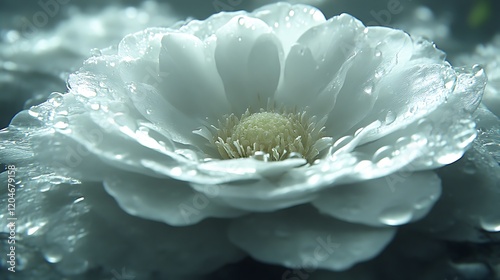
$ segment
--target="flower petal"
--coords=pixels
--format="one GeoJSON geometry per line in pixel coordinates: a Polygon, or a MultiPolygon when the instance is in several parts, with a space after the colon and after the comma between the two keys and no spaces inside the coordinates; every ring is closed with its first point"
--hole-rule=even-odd
{"type": "Polygon", "coordinates": [[[229,230],[229,237],[232,242],[246,251],[253,257],[261,261],[291,267],[310,267],[334,270],[345,270],[357,263],[373,258],[382,250],[393,237],[395,230],[391,228],[376,228],[343,222],[323,216],[316,211],[307,207],[301,207],[267,214],[255,214],[241,218],[233,222],[229,230]]]}
{"type": "Polygon", "coordinates": [[[364,28],[363,24],[350,16],[344,14],[333,18],[322,24],[312,28],[305,32],[292,47],[286,58],[283,77],[275,97],[277,102],[285,104],[291,108],[304,108],[309,107],[311,111],[321,116],[328,113],[334,107],[336,94],[342,86],[345,71],[342,67],[348,58],[358,51],[364,28]]]}
{"type": "MultiPolygon", "coordinates": [[[[228,263],[240,260],[243,254],[240,250],[230,243],[227,236],[228,220],[214,219],[191,226],[175,227],[166,224],[138,218],[125,213],[105,191],[101,183],[65,184],[55,184],[29,176],[30,169],[21,169],[16,178],[26,183],[16,191],[16,198],[30,203],[18,203],[16,209],[17,218],[16,227],[19,235],[23,235],[23,241],[37,251],[36,258],[32,258],[29,254],[22,254],[29,261],[31,269],[41,269],[47,272],[47,262],[40,258],[45,258],[57,271],[47,277],[71,278],[99,267],[109,271],[116,268],[116,264],[127,264],[127,271],[133,271],[139,275],[150,275],[153,270],[169,279],[186,279],[192,276],[210,272],[228,263]],[[185,266],[186,261],[197,267],[195,271],[189,266],[185,266]],[[144,257],[138,258],[138,254],[144,257]]],[[[0,226],[4,229],[7,225],[8,219],[1,219],[0,226]]],[[[0,182],[6,183],[6,173],[0,174],[0,182]]],[[[2,196],[2,203],[6,202],[6,196],[2,196]]]]}
{"type": "Polygon", "coordinates": [[[122,209],[132,215],[150,220],[160,221],[175,226],[184,226],[194,224],[208,217],[236,217],[245,213],[225,206],[220,206],[215,202],[210,200],[206,195],[195,192],[184,182],[167,178],[163,179],[134,175],[121,174],[120,176],[111,176],[105,179],[104,184],[106,191],[116,199],[122,209]]]}
{"type": "Polygon", "coordinates": [[[379,81],[387,73],[399,64],[405,64],[410,58],[413,49],[411,40],[408,34],[402,31],[379,27],[369,27],[364,29],[364,36],[356,43],[358,46],[354,55],[348,58],[342,67],[342,76],[344,80],[340,87],[334,91],[328,86],[323,94],[335,94],[336,98],[334,102],[335,105],[329,114],[328,120],[326,124],[326,132],[336,138],[344,135],[349,129],[353,127],[370,114],[378,97],[385,94],[384,89],[379,88],[379,81]]]}
{"type": "Polygon", "coordinates": [[[400,172],[385,177],[353,184],[337,186],[328,189],[322,192],[312,204],[322,212],[344,221],[364,224],[374,226],[380,226],[387,225],[394,226],[408,223],[420,219],[428,213],[440,195],[441,189],[440,181],[434,172],[423,172],[407,174],[400,172]]]}
{"type": "MultiPolygon", "coordinates": [[[[381,94],[374,106],[373,110],[366,118],[366,123],[378,119],[385,121],[386,117],[384,114],[390,112],[394,117],[389,118],[385,125],[381,127],[378,131],[374,132],[374,137],[379,137],[405,126],[427,115],[445,102],[451,93],[456,79],[454,71],[447,65],[432,64],[428,65],[417,64],[415,65],[408,65],[394,72],[380,80],[379,85],[381,94]]],[[[364,141],[374,140],[372,136],[364,141]]]]}
{"type": "Polygon", "coordinates": [[[223,81],[226,95],[232,107],[232,112],[237,115],[244,113],[247,108],[251,108],[255,110],[266,107],[268,100],[273,97],[278,83],[281,69],[280,63],[282,51],[277,39],[272,33],[271,28],[261,20],[245,16],[239,16],[232,19],[215,33],[217,40],[217,44],[215,48],[215,60],[218,71],[223,81]],[[256,63],[264,61],[266,63],[256,63]]]}
{"type": "Polygon", "coordinates": [[[500,201],[500,168],[499,164],[500,160],[499,136],[500,120],[484,107],[480,107],[475,113],[475,117],[478,124],[478,128],[481,132],[473,144],[471,149],[467,151],[462,159],[455,163],[438,170],[443,182],[443,195],[431,212],[426,218],[411,227],[418,229],[447,240],[475,242],[489,242],[500,230],[500,214],[498,210],[498,201],[500,201]]]}
{"type": "Polygon", "coordinates": [[[214,121],[222,115],[229,113],[229,104],[224,94],[224,89],[221,78],[217,75],[217,71],[213,56],[213,51],[208,48],[203,41],[192,35],[180,33],[169,33],[162,38],[162,47],[159,56],[159,75],[161,80],[158,87],[159,91],[164,95],[166,100],[185,114],[191,116],[200,122],[208,118],[214,121]],[[210,99],[210,103],[205,101],[210,99]]]}
{"type": "Polygon", "coordinates": [[[324,23],[326,20],[321,11],[313,7],[305,5],[291,5],[288,3],[280,2],[278,3],[264,6],[254,11],[252,14],[256,17],[262,20],[270,26],[282,44],[285,56],[288,54],[290,49],[300,36],[309,29],[317,25],[324,23]]]}
{"type": "MultiPolygon", "coordinates": [[[[356,153],[358,160],[358,164],[364,163],[362,171],[356,175],[352,172],[350,178],[358,176],[368,179],[383,176],[402,168],[412,171],[427,170],[451,163],[460,158],[474,138],[476,133],[470,115],[479,103],[486,79],[483,71],[478,66],[471,69],[458,69],[454,71],[443,66],[432,65],[427,69],[417,66],[410,68],[419,73],[419,68],[435,74],[430,74],[437,83],[441,83],[442,89],[436,87],[436,95],[428,94],[425,87],[420,88],[423,96],[414,96],[409,99],[416,98],[415,108],[402,109],[402,116],[387,110],[385,116],[381,113],[382,125],[368,130],[368,126],[355,132],[351,130],[355,137],[348,135],[336,141],[349,148],[338,149],[334,147],[332,151],[335,158],[345,153],[356,153]],[[440,76],[441,70],[451,75],[450,84],[446,85],[440,76]],[[358,142],[351,145],[357,136],[358,142]]],[[[373,118],[369,116],[359,124],[367,122],[373,118]]],[[[395,102],[404,102],[404,99],[395,102]]],[[[408,83],[415,86],[413,82],[408,83]]]]}
{"type": "MultiPolygon", "coordinates": [[[[163,134],[170,140],[178,143],[195,145],[198,144],[197,139],[193,135],[192,131],[200,125],[200,121],[196,119],[196,115],[190,115],[183,111],[180,111],[177,107],[162,96],[156,87],[143,83],[130,83],[127,88],[127,93],[133,105],[142,116],[143,117],[162,130],[161,134],[163,134]]],[[[119,111],[118,114],[125,115],[119,111]]],[[[135,123],[132,119],[131,121],[135,123]]]]}
{"type": "MultiPolygon", "coordinates": [[[[325,110],[331,109],[325,126],[327,135],[337,138],[347,131],[365,117],[371,110],[378,96],[378,91],[376,87],[377,80],[376,75],[376,71],[381,61],[381,57],[377,55],[375,50],[367,46],[359,51],[354,58],[344,64],[349,64],[344,66],[345,68],[343,85],[337,95],[335,100],[332,100],[335,105],[332,110],[330,105],[325,110]]],[[[321,94],[333,94],[329,89],[321,94]]]]}

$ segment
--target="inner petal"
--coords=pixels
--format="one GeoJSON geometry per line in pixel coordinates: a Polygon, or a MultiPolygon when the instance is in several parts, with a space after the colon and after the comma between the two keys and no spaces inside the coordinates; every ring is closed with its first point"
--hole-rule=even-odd
{"type": "Polygon", "coordinates": [[[253,108],[254,110],[265,106],[269,100],[273,97],[279,80],[281,68],[280,63],[282,52],[280,44],[268,25],[258,19],[242,16],[234,17],[234,18],[216,32],[215,60],[218,72],[224,84],[224,88],[226,96],[232,108],[232,113],[241,114],[245,112],[246,108],[253,108]]]}
{"type": "Polygon", "coordinates": [[[335,102],[335,96],[342,86],[343,80],[336,77],[342,77],[342,66],[359,50],[364,27],[360,22],[347,15],[341,15],[330,20],[305,32],[292,47],[286,58],[283,77],[276,94],[276,100],[289,106],[302,108],[308,107],[318,115],[325,115],[332,109],[335,102]],[[326,90],[329,94],[320,94],[326,90]]]}
{"type": "Polygon", "coordinates": [[[271,5],[262,7],[254,12],[254,15],[268,24],[282,43],[285,55],[287,55],[290,49],[300,36],[309,29],[326,21],[324,15],[317,9],[313,7],[305,5],[291,5],[288,3],[281,2],[271,5]]]}
{"type": "Polygon", "coordinates": [[[213,118],[222,112],[229,112],[229,105],[223,91],[223,85],[221,79],[216,73],[216,66],[210,49],[205,46],[204,42],[192,35],[177,33],[171,33],[164,36],[162,40],[162,47],[159,58],[159,85],[157,85],[160,91],[170,103],[192,117],[196,117],[200,120],[204,120],[206,117],[213,118]],[[210,99],[210,103],[205,101],[210,99]]]}

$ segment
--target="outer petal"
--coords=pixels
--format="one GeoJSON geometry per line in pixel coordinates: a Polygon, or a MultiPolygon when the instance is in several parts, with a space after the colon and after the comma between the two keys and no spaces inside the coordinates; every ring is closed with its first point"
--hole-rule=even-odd
{"type": "Polygon", "coordinates": [[[225,92],[235,114],[243,114],[248,107],[254,110],[267,107],[268,99],[273,97],[279,80],[281,68],[280,63],[282,55],[282,50],[277,38],[273,35],[270,27],[262,21],[258,19],[245,16],[239,16],[232,19],[215,33],[217,39],[215,51],[215,60],[218,71],[224,83],[225,92]]]}
{"type": "Polygon", "coordinates": [[[431,64],[416,64],[408,63],[408,65],[403,66],[395,72],[381,80],[379,86],[384,94],[379,96],[372,113],[366,117],[371,120],[376,119],[375,115],[385,112],[391,111],[395,119],[388,120],[387,122],[391,122],[381,128],[377,133],[385,134],[389,131],[393,131],[399,129],[416,120],[420,119],[435,110],[448,99],[453,90],[456,77],[454,72],[449,65],[431,64]]]}
{"type": "Polygon", "coordinates": [[[345,270],[359,262],[370,259],[377,255],[393,237],[395,230],[391,228],[375,228],[342,222],[326,217],[307,207],[303,207],[262,215],[256,214],[236,220],[230,227],[229,235],[232,242],[246,251],[253,257],[261,261],[292,267],[310,267],[334,270],[345,270]]]}
{"type": "MultiPolygon", "coordinates": [[[[471,69],[459,69],[455,72],[456,82],[449,86],[452,91],[439,96],[420,97],[414,108],[402,109],[406,112],[399,115],[389,111],[379,117],[382,119],[381,125],[372,129],[367,129],[372,123],[362,129],[350,130],[356,137],[347,136],[339,139],[332,150],[335,158],[345,153],[356,153],[358,159],[365,162],[364,171],[358,174],[370,178],[379,177],[390,173],[385,172],[389,170],[395,171],[404,167],[409,170],[427,170],[451,163],[459,159],[475,136],[474,123],[471,119],[470,115],[479,103],[486,79],[482,70],[478,66],[471,69]],[[429,107],[425,106],[426,102],[429,102],[429,107]],[[442,99],[438,102],[435,98],[442,99]],[[353,141],[357,138],[358,142],[353,141]]],[[[366,118],[367,123],[374,116],[366,118]]],[[[433,69],[442,69],[439,66],[433,69]]],[[[450,73],[449,69],[444,73],[450,73]]],[[[423,86],[422,92],[426,90],[423,86]]]]}
{"type": "Polygon", "coordinates": [[[175,226],[184,226],[194,224],[208,217],[235,217],[243,214],[244,212],[220,205],[210,200],[207,196],[193,191],[187,183],[171,179],[163,179],[148,177],[137,175],[133,176],[122,174],[119,176],[111,176],[104,180],[104,184],[106,191],[112,195],[118,202],[121,208],[125,210],[129,214],[150,220],[160,221],[175,226]]]}
{"type": "Polygon", "coordinates": [[[386,225],[395,226],[418,220],[427,214],[439,197],[441,190],[441,185],[439,179],[434,172],[422,172],[410,174],[398,173],[377,179],[362,182],[354,184],[337,186],[324,191],[319,196],[312,204],[316,207],[323,213],[328,214],[338,219],[350,222],[359,223],[375,226],[381,226],[386,225]]]}
{"type": "Polygon", "coordinates": [[[493,114],[483,107],[480,107],[475,114],[478,128],[481,132],[469,151],[468,150],[461,160],[440,170],[439,174],[443,182],[443,196],[425,219],[415,224],[414,227],[444,239],[456,241],[489,242],[500,230],[500,214],[498,210],[498,201],[500,201],[500,150],[499,146],[500,140],[500,120],[493,114]]]}
{"type": "MultiPolygon", "coordinates": [[[[27,169],[23,169],[17,178],[25,182],[17,191],[16,196],[19,200],[29,202],[17,204],[16,213],[18,217],[16,231],[23,236],[23,244],[36,250],[36,255],[27,254],[23,255],[31,270],[49,273],[52,268],[58,272],[52,279],[63,277],[72,278],[89,270],[100,268],[109,271],[125,265],[130,274],[150,276],[153,271],[165,279],[185,279],[194,274],[208,273],[228,263],[241,259],[242,255],[241,251],[231,244],[226,235],[228,224],[223,220],[206,221],[193,226],[175,227],[134,217],[123,212],[120,208],[98,183],[85,183],[81,185],[61,185],[55,186],[36,178],[21,177],[21,174],[29,174],[27,169]],[[194,272],[192,267],[184,265],[187,261],[197,268],[194,272]]],[[[7,205],[7,197],[2,189],[1,205],[7,205]]],[[[0,224],[3,230],[8,223],[6,219],[1,219],[0,224]]]]}

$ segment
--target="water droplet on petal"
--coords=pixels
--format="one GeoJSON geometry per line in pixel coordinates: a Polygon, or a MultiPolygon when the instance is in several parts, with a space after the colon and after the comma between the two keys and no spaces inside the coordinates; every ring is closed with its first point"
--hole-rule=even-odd
{"type": "Polygon", "coordinates": [[[116,113],[113,117],[114,122],[118,125],[122,127],[126,127],[132,129],[130,130],[135,130],[136,126],[135,121],[129,118],[123,113],[116,113]]]}
{"type": "Polygon", "coordinates": [[[32,227],[31,226],[28,230],[27,228],[26,234],[31,236],[32,235],[34,234],[41,229],[43,225],[36,225],[32,227]]]}
{"type": "Polygon", "coordinates": [[[270,154],[260,151],[256,151],[251,157],[251,158],[262,161],[266,162],[269,161],[270,156],[268,155],[270,154]]]}
{"type": "Polygon", "coordinates": [[[56,107],[60,106],[62,104],[64,97],[61,93],[55,92],[54,92],[50,94],[47,101],[51,104],[56,107]]]}
{"type": "Polygon", "coordinates": [[[90,52],[91,56],[96,57],[102,56],[102,54],[101,50],[97,48],[92,48],[90,52]]]}
{"type": "Polygon", "coordinates": [[[417,126],[418,127],[418,131],[428,134],[433,130],[434,126],[432,122],[430,120],[426,119],[422,119],[418,121],[417,126]]]}
{"type": "Polygon", "coordinates": [[[444,150],[439,153],[436,158],[436,162],[444,165],[452,163],[459,159],[463,155],[463,151],[461,150],[456,150],[453,148],[445,147],[444,150]]]}
{"type": "Polygon", "coordinates": [[[51,189],[51,185],[49,184],[44,184],[46,185],[42,185],[38,190],[41,192],[46,192],[50,190],[51,189]]]}
{"type": "Polygon", "coordinates": [[[354,137],[350,135],[349,135],[342,137],[337,140],[333,145],[334,148],[340,148],[346,145],[353,140],[354,137]]]}
{"type": "Polygon", "coordinates": [[[423,209],[429,207],[437,198],[437,196],[433,195],[429,195],[431,196],[424,197],[418,200],[417,201],[415,205],[415,209],[423,209]]]}
{"type": "Polygon", "coordinates": [[[392,226],[396,226],[408,223],[412,219],[413,215],[413,212],[411,207],[405,206],[395,206],[387,209],[383,211],[382,212],[379,217],[380,221],[385,224],[388,225],[392,226]]]}
{"type": "Polygon", "coordinates": [[[54,128],[61,130],[64,130],[68,128],[69,126],[68,120],[67,118],[62,116],[59,116],[54,119],[54,128]]]}
{"type": "Polygon", "coordinates": [[[482,66],[476,64],[476,65],[473,66],[472,69],[473,72],[475,77],[482,76],[484,74],[484,70],[482,66]]]}
{"type": "Polygon", "coordinates": [[[366,86],[365,85],[364,89],[363,89],[366,94],[371,95],[373,91],[374,86],[372,85],[374,84],[370,84],[366,86]]]}
{"type": "Polygon", "coordinates": [[[387,158],[391,158],[393,150],[394,149],[390,146],[383,146],[376,151],[373,156],[372,159],[373,162],[378,162],[387,158]]]}
{"type": "Polygon", "coordinates": [[[97,94],[95,90],[88,88],[86,89],[80,89],[78,92],[78,94],[83,96],[89,98],[95,97],[97,94]]]}
{"type": "Polygon", "coordinates": [[[245,23],[245,18],[244,17],[240,17],[238,20],[238,24],[240,25],[244,25],[245,23]]]}
{"type": "Polygon", "coordinates": [[[392,124],[396,119],[396,114],[392,111],[389,110],[386,115],[385,120],[385,124],[388,125],[392,124]]]}
{"type": "Polygon", "coordinates": [[[99,110],[100,108],[100,104],[98,103],[91,103],[90,106],[91,109],[94,110],[99,110]]]}
{"type": "Polygon", "coordinates": [[[377,69],[375,72],[374,78],[375,77],[377,79],[379,79],[384,76],[385,72],[383,69],[377,69]]]}
{"type": "Polygon", "coordinates": [[[193,150],[187,149],[178,149],[174,152],[180,155],[189,160],[194,161],[198,161],[198,155],[193,150]]]}
{"type": "Polygon", "coordinates": [[[183,174],[183,170],[179,167],[174,167],[173,169],[172,167],[171,174],[173,176],[181,176],[183,174]]]}
{"type": "Polygon", "coordinates": [[[357,129],[354,134],[354,136],[358,136],[365,128],[366,127],[362,127],[358,129],[357,129]]]}
{"type": "Polygon", "coordinates": [[[494,232],[500,232],[500,216],[498,217],[482,217],[480,220],[480,224],[483,230],[484,229],[485,231],[494,232]]]}
{"type": "Polygon", "coordinates": [[[312,185],[316,185],[317,183],[321,182],[321,176],[319,174],[315,174],[308,178],[308,181],[307,179],[308,184],[312,185]]]}
{"type": "Polygon", "coordinates": [[[298,159],[303,158],[302,154],[295,152],[293,152],[289,154],[288,158],[293,159],[300,158],[298,159]]]}
{"type": "Polygon", "coordinates": [[[359,162],[358,162],[354,168],[355,172],[358,172],[362,174],[368,172],[366,171],[372,169],[372,167],[373,163],[371,161],[367,160],[363,160],[359,162]]]}
{"type": "Polygon", "coordinates": [[[38,118],[40,114],[36,110],[35,111],[36,107],[33,107],[29,109],[28,114],[36,118],[38,118]]]}
{"type": "Polygon", "coordinates": [[[55,245],[51,245],[43,250],[43,255],[47,262],[52,263],[57,263],[61,261],[62,260],[64,251],[62,250],[60,246],[55,245]]]}

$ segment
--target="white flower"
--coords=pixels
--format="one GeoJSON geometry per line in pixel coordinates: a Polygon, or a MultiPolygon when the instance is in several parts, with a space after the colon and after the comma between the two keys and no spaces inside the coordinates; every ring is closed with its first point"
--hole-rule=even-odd
{"type": "MultiPolygon", "coordinates": [[[[294,267],[313,260],[317,267],[341,271],[378,254],[392,238],[397,226],[421,219],[431,208],[441,193],[440,179],[431,170],[458,160],[476,136],[476,130],[471,115],[479,104],[486,79],[480,67],[454,69],[444,59],[445,55],[428,41],[412,38],[403,31],[380,27],[367,27],[347,13],[326,20],[321,12],[311,6],[277,3],[251,12],[220,13],[202,21],[192,21],[178,28],[151,28],[125,37],[116,49],[108,49],[100,56],[89,58],[78,72],[70,76],[68,94],[54,94],[43,104],[18,114],[1,138],[8,151],[0,151],[0,155],[21,166],[36,163],[38,169],[49,168],[50,172],[86,182],[104,182],[105,189],[126,212],[134,216],[185,228],[197,228],[200,221],[210,217],[223,218],[229,225],[227,233],[231,242],[258,260],[294,267]]],[[[236,256],[229,249],[226,256],[236,256]]]]}

